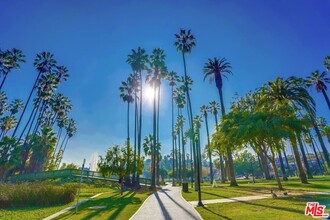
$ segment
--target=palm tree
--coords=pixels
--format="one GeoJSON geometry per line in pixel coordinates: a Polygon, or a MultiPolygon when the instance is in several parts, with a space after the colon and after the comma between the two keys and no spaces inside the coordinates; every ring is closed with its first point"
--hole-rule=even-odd
{"type": "MultiPolygon", "coordinates": [[[[204,68],[204,79],[205,81],[206,77],[210,77],[210,81],[211,83],[214,79],[218,90],[220,98],[221,109],[222,117],[225,115],[225,109],[223,99],[223,94],[222,90],[223,82],[222,77],[227,77],[226,74],[232,74],[231,68],[232,68],[230,64],[225,58],[220,59],[216,58],[212,58],[214,59],[209,59],[207,63],[205,63],[204,68]]],[[[232,186],[236,186],[238,185],[236,181],[234,167],[231,149],[229,146],[227,149],[227,157],[230,175],[230,179],[231,181],[230,185],[232,186]]]]}
{"type": "Polygon", "coordinates": [[[200,108],[200,111],[201,113],[204,117],[206,129],[207,135],[207,142],[208,140],[207,148],[209,160],[210,168],[210,182],[212,185],[213,181],[213,178],[212,157],[210,141],[209,132],[208,123],[207,116],[208,118],[208,113],[210,110],[208,106],[204,105],[203,104],[200,108]]]}
{"type": "Polygon", "coordinates": [[[152,190],[156,190],[156,183],[158,183],[158,179],[159,157],[159,153],[155,151],[155,149],[159,141],[159,113],[160,95],[160,91],[161,79],[167,74],[167,69],[165,63],[165,58],[166,56],[164,50],[160,49],[161,48],[157,48],[152,51],[150,58],[150,68],[146,77],[146,82],[148,82],[153,89],[153,95],[154,93],[153,102],[153,133],[154,141],[153,145],[154,149],[154,153],[158,158],[154,157],[154,161],[151,162],[154,163],[152,174],[152,181],[151,186],[152,190]],[[155,106],[157,102],[157,107],[155,106]],[[155,163],[157,159],[157,164],[155,163]]]}
{"type": "Polygon", "coordinates": [[[329,70],[330,72],[330,56],[326,56],[324,60],[323,64],[328,72],[329,70]]]}
{"type": "Polygon", "coordinates": [[[7,111],[8,105],[7,103],[8,99],[6,93],[2,91],[0,91],[0,116],[1,116],[7,111]]]}
{"type": "Polygon", "coordinates": [[[9,108],[10,116],[16,115],[20,110],[24,108],[24,104],[22,100],[20,99],[16,99],[14,100],[10,103],[9,108]]]}
{"type": "MultiPolygon", "coordinates": [[[[286,80],[278,77],[272,82],[270,82],[265,86],[260,89],[261,99],[259,103],[260,108],[277,109],[282,109],[283,115],[285,115],[293,111],[295,111],[297,106],[302,108],[307,111],[313,124],[313,118],[315,118],[315,103],[312,97],[308,93],[301,83],[303,80],[293,77],[291,77],[286,80]]],[[[291,142],[295,156],[296,162],[301,180],[302,183],[307,183],[306,174],[302,166],[297,146],[297,131],[292,130],[290,137],[291,142]]]]}
{"type": "MultiPolygon", "coordinates": [[[[128,58],[126,62],[130,64],[132,69],[134,73],[138,73],[139,74],[140,82],[140,97],[139,95],[140,100],[139,113],[138,134],[138,157],[140,161],[142,135],[142,100],[143,102],[142,92],[143,88],[142,83],[142,73],[143,71],[148,69],[149,68],[145,65],[149,62],[147,53],[146,52],[143,48],[138,47],[138,49],[136,50],[132,49],[132,53],[128,56],[128,58]]],[[[137,178],[136,183],[139,187],[139,174],[137,174],[137,178]]],[[[139,161],[138,161],[139,164],[141,162],[139,161]]]]}
{"type": "MultiPolygon", "coordinates": [[[[185,29],[180,29],[180,30],[179,34],[175,34],[175,36],[176,40],[174,44],[177,50],[177,51],[181,52],[183,60],[184,71],[185,83],[187,83],[187,72],[185,55],[190,53],[193,47],[197,46],[196,45],[195,37],[191,34],[191,30],[186,31],[185,29]]],[[[193,119],[193,115],[191,103],[190,94],[189,89],[186,89],[187,102],[188,112],[188,119],[190,126],[191,131],[194,131],[193,119]]],[[[199,199],[198,206],[202,206],[201,198],[199,196],[199,199]]],[[[193,142],[193,148],[196,149],[196,144],[197,143],[193,142]]],[[[196,161],[196,155],[194,155],[194,161],[196,161]]],[[[188,88],[188,84],[185,84],[185,87],[188,88]]]]}
{"type": "Polygon", "coordinates": [[[214,79],[217,87],[220,99],[221,110],[222,116],[225,115],[225,109],[223,99],[223,91],[222,93],[223,82],[222,77],[223,77],[227,78],[226,74],[232,74],[231,68],[232,70],[232,68],[230,64],[226,59],[226,58],[219,59],[214,57],[212,61],[212,59],[208,59],[208,61],[204,66],[204,82],[207,77],[209,77],[211,83],[214,79]]]}
{"type": "Polygon", "coordinates": [[[16,123],[17,123],[17,119],[15,117],[11,116],[6,116],[0,119],[0,130],[1,128],[0,138],[4,136],[5,134],[6,136],[6,133],[14,127],[15,127],[16,123]]]}
{"type": "Polygon", "coordinates": [[[172,143],[173,161],[172,170],[173,176],[172,181],[172,185],[175,186],[174,173],[174,169],[175,165],[174,156],[175,149],[174,148],[174,96],[173,98],[174,87],[178,81],[179,79],[178,75],[173,70],[166,75],[166,78],[169,82],[170,87],[171,85],[171,99],[172,117],[172,143]]]}
{"type": "MultiPolygon", "coordinates": [[[[128,77],[126,83],[124,80],[119,88],[120,92],[120,98],[125,102],[127,102],[127,152],[130,152],[130,137],[129,120],[129,115],[130,113],[129,108],[130,104],[134,102],[134,99],[132,95],[133,93],[133,81],[132,77],[128,77]]],[[[127,176],[126,181],[129,182],[129,177],[128,178],[127,176]]],[[[129,168],[127,165],[127,173],[129,169],[129,168]]],[[[128,161],[127,164],[129,164],[128,161]]],[[[129,156],[128,157],[129,159],[129,156]]]]}
{"type": "Polygon", "coordinates": [[[20,67],[20,62],[25,62],[24,58],[25,58],[21,50],[15,48],[10,51],[9,50],[5,51],[1,51],[0,49],[0,74],[4,75],[1,83],[0,86],[0,91],[1,91],[7,77],[7,76],[12,69],[19,69],[20,67]]]}
{"type": "MultiPolygon", "coordinates": [[[[218,130],[218,112],[220,108],[219,104],[214,101],[211,101],[209,104],[209,111],[214,115],[215,119],[215,123],[216,131],[218,130]]],[[[221,173],[221,183],[225,183],[225,171],[224,166],[222,153],[219,152],[220,171],[221,173]]]]}
{"type": "Polygon", "coordinates": [[[323,95],[327,103],[329,110],[330,108],[330,102],[328,97],[326,93],[327,89],[327,88],[326,84],[330,83],[330,78],[327,77],[327,72],[325,72],[325,71],[320,74],[318,70],[315,71],[310,74],[312,75],[307,77],[306,84],[307,87],[310,87],[314,85],[317,92],[322,92],[323,95]]]}
{"type": "Polygon", "coordinates": [[[56,61],[54,59],[54,55],[48,52],[43,52],[39,54],[38,53],[33,63],[35,67],[38,72],[38,74],[30,93],[23,110],[20,116],[17,124],[12,135],[12,137],[14,137],[20,124],[33,93],[36,88],[39,81],[40,76],[46,73],[51,73],[56,65],[56,61]]]}
{"type": "MultiPolygon", "coordinates": [[[[140,91],[140,79],[138,73],[134,73],[129,76],[132,77],[133,81],[132,88],[133,86],[134,102],[135,109],[134,120],[134,153],[133,160],[134,168],[136,168],[137,163],[136,159],[137,147],[137,142],[138,124],[138,107],[137,103],[138,99],[139,99],[138,94],[140,91]]],[[[136,169],[134,169],[132,178],[133,184],[136,184],[135,173],[136,175],[136,169]]]]}

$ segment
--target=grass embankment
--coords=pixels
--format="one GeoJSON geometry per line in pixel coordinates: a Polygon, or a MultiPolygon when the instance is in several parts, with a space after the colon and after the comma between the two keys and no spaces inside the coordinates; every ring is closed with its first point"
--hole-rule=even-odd
{"type": "MultiPolygon", "coordinates": [[[[204,207],[197,207],[196,209],[201,215],[203,219],[287,219],[311,219],[311,216],[304,216],[304,213],[306,202],[318,202],[323,205],[327,206],[327,210],[328,214],[330,210],[330,195],[292,195],[295,193],[318,192],[330,192],[330,176],[322,176],[309,180],[309,184],[301,184],[298,178],[294,178],[282,183],[284,188],[289,193],[289,197],[284,197],[273,199],[271,198],[267,199],[253,200],[245,202],[219,203],[213,204],[209,204],[204,207]]],[[[230,187],[229,184],[218,184],[218,188],[209,187],[205,184],[202,188],[202,200],[228,198],[252,195],[270,194],[270,189],[275,189],[276,193],[280,194],[284,193],[277,190],[277,185],[275,180],[266,181],[264,180],[257,180],[254,185],[251,180],[238,180],[239,187],[230,187]]],[[[197,192],[190,188],[190,192],[186,193],[182,193],[183,197],[188,201],[194,201],[198,200],[197,192]]]]}

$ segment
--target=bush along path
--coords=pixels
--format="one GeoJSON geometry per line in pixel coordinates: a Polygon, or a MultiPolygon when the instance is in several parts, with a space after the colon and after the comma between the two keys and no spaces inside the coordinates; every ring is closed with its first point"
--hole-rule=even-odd
{"type": "Polygon", "coordinates": [[[140,208],[130,219],[131,220],[160,219],[158,220],[165,219],[167,220],[172,219],[201,219],[201,218],[197,211],[181,196],[181,187],[174,187],[167,185],[160,190],[155,192],[151,195],[147,199],[140,208]]]}

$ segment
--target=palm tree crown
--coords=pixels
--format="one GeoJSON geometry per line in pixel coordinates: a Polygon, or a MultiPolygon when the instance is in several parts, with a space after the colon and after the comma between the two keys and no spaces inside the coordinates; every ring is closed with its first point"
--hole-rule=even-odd
{"type": "Polygon", "coordinates": [[[232,74],[231,68],[232,70],[232,68],[229,62],[227,62],[226,58],[219,59],[215,57],[216,58],[210,59],[208,59],[208,61],[204,66],[204,82],[206,78],[206,77],[210,77],[210,82],[211,82],[215,79],[216,84],[217,88],[221,89],[222,87],[222,76],[226,77],[227,78],[226,74],[232,74]]]}
{"type": "Polygon", "coordinates": [[[190,53],[192,48],[196,46],[196,44],[195,37],[191,34],[191,30],[189,29],[187,32],[186,30],[181,28],[179,34],[175,34],[175,36],[176,40],[174,44],[177,50],[183,52],[181,53],[186,54],[190,53]]]}

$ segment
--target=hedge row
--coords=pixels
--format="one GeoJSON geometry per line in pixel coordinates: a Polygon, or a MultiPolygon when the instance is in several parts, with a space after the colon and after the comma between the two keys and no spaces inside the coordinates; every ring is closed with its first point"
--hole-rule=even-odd
{"type": "Polygon", "coordinates": [[[13,208],[26,207],[43,206],[47,206],[61,204],[65,204],[74,201],[77,190],[77,184],[68,184],[60,186],[54,185],[47,183],[30,183],[12,184],[8,184],[0,183],[0,208],[13,208]]]}

